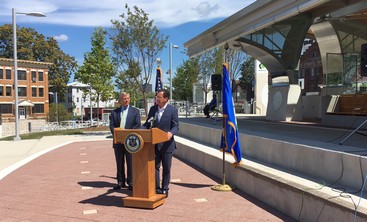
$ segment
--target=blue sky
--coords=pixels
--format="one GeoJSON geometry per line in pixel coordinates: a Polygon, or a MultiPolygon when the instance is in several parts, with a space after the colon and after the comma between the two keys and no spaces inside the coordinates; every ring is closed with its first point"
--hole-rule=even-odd
{"type": "MultiPolygon", "coordinates": [[[[149,14],[149,19],[154,20],[154,24],[159,29],[161,33],[169,37],[167,45],[171,42],[180,48],[172,50],[172,56],[173,70],[181,64],[188,57],[181,52],[184,50],[183,44],[194,37],[231,15],[255,1],[253,0],[233,0],[229,1],[217,0],[206,1],[188,0],[183,1],[161,0],[129,0],[125,1],[117,0],[86,0],[82,1],[60,0],[2,0],[0,6],[0,25],[12,23],[12,8],[15,8],[17,12],[43,12],[47,17],[42,18],[26,16],[18,14],[16,17],[17,25],[20,26],[33,28],[38,32],[46,36],[55,38],[64,52],[75,57],[80,66],[83,62],[84,53],[90,51],[90,39],[95,27],[100,26],[107,28],[111,26],[111,19],[119,19],[119,15],[126,12],[124,7],[127,3],[131,8],[135,5],[142,9],[149,14]]],[[[169,68],[169,50],[167,46],[162,52],[161,57],[162,62],[161,66],[164,72],[169,68]]],[[[167,81],[167,75],[163,77],[163,81],[167,81]]]]}

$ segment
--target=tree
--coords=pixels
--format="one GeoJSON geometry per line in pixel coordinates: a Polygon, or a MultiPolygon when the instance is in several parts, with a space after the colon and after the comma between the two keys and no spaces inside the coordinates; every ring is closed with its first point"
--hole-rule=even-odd
{"type": "Polygon", "coordinates": [[[173,78],[172,83],[174,85],[176,98],[178,100],[188,100],[192,102],[193,96],[193,85],[196,81],[197,82],[199,70],[199,58],[190,58],[190,59],[183,62],[183,64],[178,67],[176,71],[176,76],[173,78]]]}
{"type": "Polygon", "coordinates": [[[126,4],[124,9],[127,9],[127,14],[120,15],[121,20],[111,20],[113,27],[110,35],[113,46],[112,50],[114,62],[116,63],[119,70],[122,71],[128,69],[132,71],[137,72],[140,69],[132,69],[136,62],[140,68],[141,73],[134,73],[132,79],[143,97],[145,110],[147,114],[147,93],[143,87],[149,84],[152,76],[153,65],[156,61],[164,47],[168,37],[162,36],[156,26],[153,25],[153,20],[149,20],[147,13],[135,6],[133,7],[134,11],[132,11],[126,4]]]}
{"type": "MultiPolygon", "coordinates": [[[[131,102],[133,103],[141,98],[136,92],[138,92],[140,87],[137,80],[138,76],[141,72],[141,68],[137,62],[133,60],[132,60],[127,69],[125,70],[120,71],[120,72],[116,78],[115,83],[116,87],[122,91],[124,91],[130,93],[131,97],[131,102]]],[[[117,95],[117,99],[120,93],[118,91],[117,95]]]]}
{"type": "Polygon", "coordinates": [[[249,59],[249,56],[245,53],[243,51],[232,49],[234,48],[230,48],[225,51],[225,62],[228,64],[229,68],[229,73],[230,81],[236,80],[240,78],[242,73],[241,70],[242,64],[249,59]]]}
{"type": "MultiPolygon", "coordinates": [[[[115,68],[111,60],[108,49],[105,48],[106,42],[105,38],[106,36],[106,32],[102,27],[97,27],[93,33],[91,39],[91,43],[92,47],[90,52],[86,52],[84,56],[84,61],[82,66],[78,70],[75,76],[78,79],[82,82],[89,85],[94,91],[86,88],[85,92],[90,94],[91,99],[97,103],[97,109],[99,114],[99,101],[106,101],[112,98],[114,89],[112,83],[112,79],[115,75],[115,68]]],[[[99,124],[97,121],[97,127],[99,124]]]]}
{"type": "Polygon", "coordinates": [[[255,71],[254,69],[255,63],[255,59],[252,57],[247,57],[247,60],[242,64],[241,69],[241,76],[239,79],[241,88],[246,91],[246,96],[248,101],[249,100],[252,94],[252,82],[253,82],[255,77],[254,76],[255,71]]]}
{"type": "Polygon", "coordinates": [[[211,81],[211,75],[216,74],[221,74],[222,70],[223,57],[220,48],[214,48],[213,50],[207,51],[202,54],[198,56],[199,62],[199,74],[198,79],[201,84],[202,90],[204,91],[205,99],[204,103],[206,104],[207,102],[207,95],[211,90],[211,88],[209,88],[209,84],[211,81]]]}
{"type": "Polygon", "coordinates": [[[242,73],[241,69],[243,64],[248,58],[249,56],[241,50],[237,50],[232,48],[228,48],[225,52],[225,61],[228,65],[229,69],[228,69],[230,81],[232,86],[231,88],[232,90],[232,94],[235,98],[236,103],[237,101],[237,95],[236,91],[237,87],[237,83],[236,80],[240,78],[242,73]]]}
{"type": "MultiPolygon", "coordinates": [[[[63,96],[67,89],[67,82],[69,81],[71,74],[75,71],[77,64],[75,58],[64,53],[60,48],[56,40],[51,37],[46,37],[31,28],[17,28],[17,54],[17,58],[21,60],[26,60],[52,63],[49,67],[49,83],[60,96],[60,100],[63,100],[63,96]]],[[[0,27],[0,57],[13,59],[13,44],[12,40],[13,36],[12,25],[4,25],[0,27]]]]}
{"type": "Polygon", "coordinates": [[[70,120],[71,115],[68,112],[65,106],[61,104],[57,104],[53,103],[54,104],[50,104],[49,108],[49,112],[47,115],[48,122],[56,122],[61,123],[59,122],[70,120]]]}

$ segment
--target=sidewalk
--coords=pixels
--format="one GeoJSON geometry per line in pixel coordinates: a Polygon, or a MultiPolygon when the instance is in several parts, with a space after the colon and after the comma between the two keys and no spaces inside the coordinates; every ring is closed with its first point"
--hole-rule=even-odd
{"type": "Polygon", "coordinates": [[[13,167],[11,171],[0,180],[0,221],[132,221],[293,221],[293,220],[245,194],[238,190],[231,192],[212,191],[210,187],[221,182],[217,179],[177,158],[173,160],[172,174],[169,197],[165,201],[163,205],[153,210],[148,210],[123,207],[122,198],[131,195],[131,191],[124,189],[117,191],[111,190],[115,183],[115,164],[111,138],[106,140],[106,135],[85,136],[62,136],[46,137],[40,140],[32,140],[16,142],[0,142],[0,150],[1,174],[13,167]],[[25,164],[18,169],[14,166],[20,163],[25,164]],[[40,153],[44,155],[37,157],[40,153]]]}

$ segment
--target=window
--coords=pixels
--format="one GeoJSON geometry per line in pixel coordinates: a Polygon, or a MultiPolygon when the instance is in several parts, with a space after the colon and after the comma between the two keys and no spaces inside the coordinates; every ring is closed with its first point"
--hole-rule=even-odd
{"type": "Polygon", "coordinates": [[[4,77],[4,72],[2,71],[4,71],[1,67],[0,72],[0,79],[3,79],[4,77]]]}
{"type": "Polygon", "coordinates": [[[6,96],[12,96],[11,86],[6,86],[6,96]]]}
{"type": "Polygon", "coordinates": [[[12,114],[12,104],[0,104],[0,113],[5,114],[12,114]]]}
{"type": "Polygon", "coordinates": [[[44,88],[39,88],[39,97],[44,97],[44,88]]]}
{"type": "Polygon", "coordinates": [[[31,76],[32,80],[31,78],[32,82],[36,82],[37,76],[37,75],[36,71],[31,71],[31,76]]]}
{"type": "Polygon", "coordinates": [[[43,78],[43,72],[42,71],[38,71],[38,81],[44,81],[43,78]]]}
{"type": "Polygon", "coordinates": [[[11,70],[10,69],[6,69],[6,79],[12,79],[11,76],[11,70]]]}
{"type": "Polygon", "coordinates": [[[27,80],[26,73],[26,71],[24,70],[18,70],[18,80],[27,80]]]}
{"type": "Polygon", "coordinates": [[[36,87],[32,87],[32,97],[37,97],[37,88],[36,87]]]}
{"type": "Polygon", "coordinates": [[[35,104],[32,108],[32,113],[44,113],[44,104],[35,104]]]}
{"type": "Polygon", "coordinates": [[[3,96],[4,90],[4,86],[0,86],[0,96],[3,96]]]}
{"type": "Polygon", "coordinates": [[[79,103],[79,98],[77,98],[77,103],[79,103]]]}
{"type": "Polygon", "coordinates": [[[18,95],[21,97],[26,97],[27,95],[27,88],[25,87],[18,87],[18,95]]]}

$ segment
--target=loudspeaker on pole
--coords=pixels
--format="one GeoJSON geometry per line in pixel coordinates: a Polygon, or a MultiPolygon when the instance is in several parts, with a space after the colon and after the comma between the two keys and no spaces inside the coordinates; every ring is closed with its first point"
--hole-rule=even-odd
{"type": "Polygon", "coordinates": [[[211,77],[211,81],[212,87],[211,87],[213,91],[221,91],[222,89],[222,75],[218,74],[213,74],[211,77]]]}

